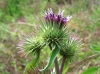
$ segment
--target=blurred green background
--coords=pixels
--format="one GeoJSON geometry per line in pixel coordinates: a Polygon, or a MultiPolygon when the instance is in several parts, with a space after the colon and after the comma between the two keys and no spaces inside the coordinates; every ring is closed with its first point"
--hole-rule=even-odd
{"type": "MultiPolygon", "coordinates": [[[[35,35],[33,30],[37,31],[36,27],[35,27],[38,23],[39,25],[39,18],[42,19],[41,17],[43,17],[43,11],[48,8],[52,8],[55,13],[57,13],[59,9],[64,10],[65,10],[64,15],[65,16],[71,15],[74,18],[66,25],[71,28],[73,32],[77,33],[77,34],[82,40],[83,45],[82,49],[79,50],[82,52],[80,52],[78,57],[77,60],[70,64],[68,70],[68,74],[100,74],[100,56],[99,58],[100,50],[100,0],[0,0],[0,74],[24,74],[24,69],[27,63],[30,59],[30,58],[25,59],[27,58],[20,57],[20,54],[18,54],[18,44],[20,41],[22,39],[32,35],[32,36],[35,35]]],[[[29,72],[29,74],[42,74],[37,71],[37,69],[33,69],[35,70],[29,72]]],[[[44,61],[41,60],[40,67],[44,67],[44,65],[46,65],[45,57],[44,61]]],[[[45,55],[49,54],[49,51],[45,51],[41,57],[47,56],[45,55]]],[[[47,70],[49,71],[42,73],[45,74],[50,74],[50,70],[47,70]]]]}

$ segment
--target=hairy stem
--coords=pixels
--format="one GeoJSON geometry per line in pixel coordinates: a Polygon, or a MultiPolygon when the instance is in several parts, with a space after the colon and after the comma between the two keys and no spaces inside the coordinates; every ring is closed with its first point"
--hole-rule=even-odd
{"type": "Polygon", "coordinates": [[[54,62],[55,64],[55,66],[56,74],[60,74],[58,62],[57,57],[56,57],[54,62]]]}
{"type": "Polygon", "coordinates": [[[60,74],[62,74],[63,69],[65,61],[66,61],[66,59],[63,55],[62,62],[60,69],[60,74]]]}

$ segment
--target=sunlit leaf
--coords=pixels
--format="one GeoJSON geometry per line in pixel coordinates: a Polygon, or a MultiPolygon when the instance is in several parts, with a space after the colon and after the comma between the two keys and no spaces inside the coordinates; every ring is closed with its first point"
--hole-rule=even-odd
{"type": "Polygon", "coordinates": [[[56,49],[52,50],[50,58],[47,65],[44,67],[46,68],[39,70],[42,71],[49,69],[49,68],[53,63],[57,55],[60,51],[59,49],[55,48],[56,49]]]}
{"type": "Polygon", "coordinates": [[[100,45],[90,45],[90,47],[93,51],[100,52],[100,45]]]}
{"type": "Polygon", "coordinates": [[[91,67],[93,68],[89,68],[82,73],[83,74],[97,74],[95,73],[99,70],[98,69],[97,67],[91,67]]]}

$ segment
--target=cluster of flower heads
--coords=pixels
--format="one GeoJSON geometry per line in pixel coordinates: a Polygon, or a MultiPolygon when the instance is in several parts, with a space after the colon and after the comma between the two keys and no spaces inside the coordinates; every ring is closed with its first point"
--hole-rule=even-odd
{"type": "Polygon", "coordinates": [[[59,25],[62,26],[66,25],[67,22],[71,20],[70,19],[72,18],[72,16],[64,17],[63,16],[64,9],[63,11],[59,11],[58,14],[55,15],[52,10],[51,8],[46,11],[44,11],[44,15],[46,22],[54,23],[59,25]]]}

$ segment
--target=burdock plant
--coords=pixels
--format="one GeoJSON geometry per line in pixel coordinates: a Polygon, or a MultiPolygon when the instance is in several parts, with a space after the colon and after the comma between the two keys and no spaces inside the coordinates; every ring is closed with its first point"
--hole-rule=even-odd
{"type": "Polygon", "coordinates": [[[19,51],[23,53],[23,55],[32,57],[32,61],[28,63],[25,69],[25,71],[30,70],[31,70],[36,67],[37,67],[39,61],[41,50],[45,47],[49,47],[49,48],[51,52],[49,60],[47,64],[43,69],[39,69],[39,71],[44,71],[50,68],[53,63],[55,64],[55,73],[58,74],[66,74],[66,73],[68,66],[68,62],[72,61],[75,57],[77,50],[79,47],[79,42],[78,38],[74,35],[71,34],[68,30],[66,26],[67,22],[69,22],[72,17],[73,16],[63,17],[63,12],[65,11],[59,11],[57,15],[53,13],[52,9],[48,9],[47,11],[44,11],[44,20],[45,20],[39,27],[40,30],[38,36],[36,37],[31,38],[27,39],[26,40],[21,46],[20,44],[21,51],[19,51]],[[62,56],[63,57],[59,57],[62,60],[58,60],[58,57],[58,56],[62,56]],[[61,55],[58,55],[59,53],[61,55]],[[60,63],[61,62],[63,63],[60,63]]]}

